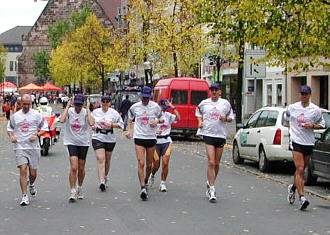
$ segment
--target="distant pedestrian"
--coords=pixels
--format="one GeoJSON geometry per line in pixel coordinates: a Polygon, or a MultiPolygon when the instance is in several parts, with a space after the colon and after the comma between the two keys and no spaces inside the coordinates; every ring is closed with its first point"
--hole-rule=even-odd
{"type": "Polygon", "coordinates": [[[175,123],[181,119],[180,115],[175,106],[170,102],[166,99],[161,99],[159,104],[162,110],[162,115],[165,122],[158,124],[157,135],[157,139],[156,150],[154,155],[154,159],[153,163],[152,172],[149,178],[148,185],[152,186],[154,182],[154,177],[160,166],[160,159],[162,159],[162,165],[161,182],[158,189],[162,192],[167,192],[166,181],[169,167],[169,163],[172,150],[171,144],[172,142],[170,135],[171,129],[171,124],[175,123]],[[170,108],[174,114],[170,113],[169,110],[170,108]]]}
{"type": "Polygon", "coordinates": [[[132,138],[133,126],[133,119],[135,119],[134,130],[134,134],[133,136],[135,145],[136,155],[138,163],[138,175],[141,187],[140,196],[141,200],[148,200],[147,184],[149,177],[151,173],[153,157],[154,157],[155,147],[157,141],[156,134],[157,128],[157,124],[162,120],[162,116],[161,109],[158,104],[150,100],[152,93],[152,89],[147,86],[143,86],[141,93],[141,101],[136,103],[132,105],[128,112],[128,129],[125,136],[129,139],[132,138]],[[145,164],[147,169],[144,171],[145,164]]]}
{"type": "Polygon", "coordinates": [[[305,85],[300,88],[300,101],[288,106],[285,117],[289,124],[290,144],[290,149],[292,152],[294,164],[296,169],[294,177],[294,183],[288,186],[288,202],[292,205],[295,201],[295,195],[296,189],[298,190],[300,210],[305,210],[309,204],[309,202],[304,195],[304,171],[307,166],[315,144],[314,129],[318,129],[325,128],[325,123],[322,117],[320,108],[316,105],[310,102],[311,94],[311,88],[305,85]]]}
{"type": "Polygon", "coordinates": [[[126,97],[122,102],[120,106],[120,109],[119,110],[124,123],[124,131],[126,131],[128,115],[128,111],[132,104],[132,103],[129,99],[129,95],[126,95],[126,97]]]}
{"type": "Polygon", "coordinates": [[[123,122],[121,117],[119,113],[114,109],[110,108],[111,100],[110,96],[106,95],[101,98],[102,103],[102,107],[97,109],[93,110],[92,115],[95,121],[93,128],[94,132],[92,136],[92,145],[94,149],[96,155],[98,167],[99,188],[103,192],[108,187],[109,181],[108,175],[110,170],[110,165],[112,153],[116,144],[116,138],[114,132],[114,128],[123,128],[123,122]]]}
{"type": "MultiPolygon", "coordinates": [[[[89,108],[83,108],[85,96],[81,94],[79,94],[72,98],[70,98],[60,120],[61,123],[66,123],[65,128],[63,143],[68,148],[70,165],[69,181],[70,187],[70,192],[69,201],[74,202],[78,199],[83,199],[84,197],[82,188],[85,175],[85,167],[87,154],[90,143],[90,126],[94,125],[94,122],[90,112],[89,108]],[[73,98],[73,106],[75,107],[71,107],[73,98]]],[[[89,107],[89,102],[87,102],[87,107],[89,107]]]]}
{"type": "Polygon", "coordinates": [[[205,143],[206,152],[208,160],[207,173],[207,180],[206,184],[207,188],[206,194],[208,197],[210,202],[215,202],[217,198],[216,199],[215,181],[217,177],[219,170],[220,161],[222,156],[224,146],[226,142],[226,133],[227,135],[226,124],[227,122],[231,122],[234,118],[232,108],[229,102],[225,99],[221,99],[221,88],[219,83],[213,83],[210,87],[211,98],[206,99],[201,102],[198,106],[196,110],[196,116],[198,120],[198,128],[197,135],[202,136],[205,143]]]}
{"type": "Polygon", "coordinates": [[[41,114],[31,108],[32,103],[30,95],[25,94],[22,98],[22,109],[15,113],[13,115],[8,124],[7,131],[8,134],[12,143],[14,143],[14,148],[16,159],[16,164],[20,171],[20,183],[22,194],[22,199],[20,203],[21,206],[29,205],[29,198],[27,194],[27,186],[29,185],[30,196],[36,196],[37,192],[34,183],[37,176],[37,170],[39,166],[40,152],[40,147],[38,139],[38,129],[47,130],[47,127],[41,114]],[[29,172],[29,181],[27,178],[27,172],[29,172]]]}

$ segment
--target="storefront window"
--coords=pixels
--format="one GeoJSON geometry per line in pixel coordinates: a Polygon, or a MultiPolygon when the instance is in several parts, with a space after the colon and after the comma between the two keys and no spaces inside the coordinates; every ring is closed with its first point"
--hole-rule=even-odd
{"type": "Polygon", "coordinates": [[[267,93],[267,106],[272,106],[272,84],[267,85],[267,89],[266,87],[267,93]]]}

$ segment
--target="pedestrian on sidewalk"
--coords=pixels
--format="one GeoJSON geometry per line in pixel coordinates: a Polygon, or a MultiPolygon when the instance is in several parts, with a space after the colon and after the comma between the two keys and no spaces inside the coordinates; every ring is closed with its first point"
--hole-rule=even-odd
{"type": "Polygon", "coordinates": [[[83,94],[78,94],[73,98],[69,99],[66,107],[61,116],[60,121],[62,123],[66,123],[65,128],[63,142],[64,145],[67,146],[69,155],[70,167],[69,179],[70,191],[69,201],[74,202],[78,199],[84,199],[83,191],[82,187],[85,176],[85,167],[87,154],[90,143],[90,126],[94,126],[94,121],[91,115],[89,108],[89,102],[87,99],[87,108],[83,108],[85,98],[83,94]],[[71,106],[73,102],[73,108],[71,106]]]}
{"type": "Polygon", "coordinates": [[[156,136],[157,126],[162,121],[162,114],[161,109],[157,103],[150,100],[152,93],[152,89],[147,86],[143,86],[141,93],[141,101],[136,103],[132,105],[128,112],[128,129],[125,135],[129,139],[131,139],[133,135],[135,145],[136,155],[138,163],[138,175],[141,188],[140,197],[143,201],[148,200],[148,193],[146,184],[147,184],[152,168],[152,163],[155,151],[155,147],[157,140],[156,136]],[[134,135],[132,134],[133,130],[133,119],[135,119],[134,130],[134,135]],[[147,169],[144,171],[145,164],[147,169]]]}
{"type": "MultiPolygon", "coordinates": [[[[30,95],[26,94],[22,98],[22,109],[13,114],[13,115],[8,123],[7,132],[9,136],[11,141],[14,145],[14,148],[16,164],[20,171],[20,183],[22,194],[22,198],[20,204],[22,206],[29,205],[29,198],[27,192],[27,187],[29,184],[29,191],[31,196],[36,196],[37,192],[34,184],[37,176],[37,170],[39,166],[40,152],[40,147],[38,139],[38,130],[41,129],[47,131],[47,127],[41,114],[31,108],[32,102],[30,95]],[[29,171],[29,179],[27,179],[27,174],[29,171]]],[[[42,133],[41,131],[39,135],[42,133]]]]}
{"type": "Polygon", "coordinates": [[[98,165],[98,169],[99,187],[102,192],[104,192],[108,186],[109,180],[108,176],[110,169],[110,164],[112,153],[116,144],[116,138],[114,132],[114,128],[123,128],[124,124],[122,119],[119,113],[115,109],[110,108],[111,102],[111,97],[107,95],[101,97],[102,107],[96,109],[92,112],[92,116],[95,121],[93,128],[94,132],[92,136],[92,145],[94,149],[98,165]]]}
{"type": "Polygon", "coordinates": [[[219,170],[220,161],[222,156],[224,146],[226,142],[226,133],[227,135],[226,124],[227,122],[231,122],[234,118],[232,108],[228,100],[221,98],[221,88],[219,83],[213,83],[210,87],[211,98],[206,99],[201,102],[198,106],[196,110],[196,116],[198,120],[198,128],[197,135],[202,136],[205,143],[206,152],[208,160],[207,173],[207,180],[206,184],[207,188],[206,194],[210,202],[215,202],[217,198],[216,199],[215,181],[217,177],[219,170]]]}
{"type": "Polygon", "coordinates": [[[129,99],[129,95],[126,95],[126,97],[122,102],[120,106],[120,109],[119,110],[124,123],[124,131],[126,131],[128,115],[128,111],[132,104],[130,100],[129,99]]]}
{"type": "Polygon", "coordinates": [[[320,108],[316,105],[310,102],[311,94],[311,87],[305,85],[300,88],[300,101],[293,104],[289,105],[284,116],[288,122],[289,127],[290,141],[289,147],[292,152],[294,164],[296,169],[294,177],[294,182],[288,186],[288,202],[292,205],[295,201],[295,195],[296,189],[298,190],[300,210],[305,210],[309,204],[309,202],[304,195],[304,171],[307,166],[315,144],[314,129],[318,129],[325,128],[325,123],[322,117],[320,108]]]}
{"type": "Polygon", "coordinates": [[[152,172],[149,178],[148,182],[148,186],[152,186],[154,182],[154,177],[160,166],[160,160],[162,157],[162,165],[161,182],[159,188],[161,192],[167,192],[166,182],[169,166],[170,157],[172,150],[171,145],[172,141],[170,136],[171,128],[171,124],[175,123],[181,119],[179,112],[177,110],[173,104],[166,99],[161,99],[159,104],[162,110],[162,114],[164,122],[157,125],[157,139],[156,148],[153,161],[152,172]],[[170,113],[169,110],[171,108],[174,114],[170,113]]]}

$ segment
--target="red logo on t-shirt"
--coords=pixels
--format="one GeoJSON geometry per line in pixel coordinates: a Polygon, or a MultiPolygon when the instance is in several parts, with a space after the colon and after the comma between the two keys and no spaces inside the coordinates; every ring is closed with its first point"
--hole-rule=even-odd
{"type": "Polygon", "coordinates": [[[148,125],[149,121],[149,119],[148,115],[146,111],[145,110],[142,114],[142,116],[139,120],[141,125],[148,125]]]}
{"type": "Polygon", "coordinates": [[[72,126],[71,124],[71,129],[75,132],[79,132],[81,128],[81,126],[79,118],[76,118],[73,122],[72,126]]]}
{"type": "Polygon", "coordinates": [[[26,119],[25,120],[24,118],[23,123],[21,126],[20,130],[23,132],[28,132],[29,130],[29,125],[26,119]]]}
{"type": "Polygon", "coordinates": [[[213,120],[219,120],[220,114],[216,107],[215,107],[211,110],[210,115],[210,119],[213,120]]]}

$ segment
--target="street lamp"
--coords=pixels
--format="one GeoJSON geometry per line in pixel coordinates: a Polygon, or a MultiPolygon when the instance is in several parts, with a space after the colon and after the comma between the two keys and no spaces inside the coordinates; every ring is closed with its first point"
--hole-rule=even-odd
{"type": "Polygon", "coordinates": [[[145,60],[144,64],[143,62],[145,74],[145,79],[146,85],[149,85],[149,78],[147,77],[150,77],[150,84],[152,84],[152,67],[151,62],[146,59],[145,60]]]}

